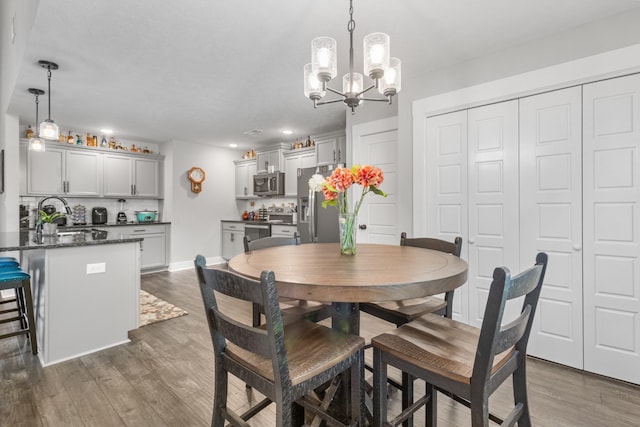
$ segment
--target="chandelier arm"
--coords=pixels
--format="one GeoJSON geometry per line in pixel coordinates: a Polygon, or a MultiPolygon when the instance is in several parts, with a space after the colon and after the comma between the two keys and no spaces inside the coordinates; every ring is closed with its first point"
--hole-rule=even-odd
{"type": "Polygon", "coordinates": [[[344,99],[336,99],[334,100],[333,100],[317,102],[316,105],[322,105],[335,103],[340,102],[344,102],[344,99]]]}
{"type": "Polygon", "coordinates": [[[389,103],[390,102],[389,99],[383,98],[361,98],[361,100],[366,101],[370,101],[385,102],[389,103]]]}
{"type": "Polygon", "coordinates": [[[346,98],[346,95],[343,93],[339,91],[333,89],[327,86],[326,89],[328,91],[341,96],[346,98]]]}
{"type": "Polygon", "coordinates": [[[359,97],[363,94],[376,87],[375,85],[372,85],[362,91],[356,94],[356,97],[359,97]]]}

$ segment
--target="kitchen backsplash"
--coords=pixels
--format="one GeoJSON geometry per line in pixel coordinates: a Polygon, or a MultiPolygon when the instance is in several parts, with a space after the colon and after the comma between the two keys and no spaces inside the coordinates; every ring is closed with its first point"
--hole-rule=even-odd
{"type": "MultiPolygon", "coordinates": [[[[86,208],[87,218],[87,223],[91,224],[91,209],[94,207],[103,207],[107,209],[107,223],[111,224],[116,223],[116,218],[121,206],[117,199],[101,199],[64,197],[72,211],[74,206],[81,205],[86,208]]],[[[159,210],[159,201],[154,199],[127,199],[123,206],[123,210],[127,217],[127,222],[137,223],[136,218],[135,211],[158,211],[158,221],[162,221],[162,214],[159,210]]],[[[28,211],[31,213],[29,227],[35,227],[35,212],[38,203],[41,197],[20,197],[20,205],[24,205],[28,207],[28,211]]],[[[58,211],[64,212],[64,206],[58,199],[49,199],[44,202],[45,205],[54,205],[58,211]]],[[[71,226],[71,221],[67,223],[71,226]]]]}

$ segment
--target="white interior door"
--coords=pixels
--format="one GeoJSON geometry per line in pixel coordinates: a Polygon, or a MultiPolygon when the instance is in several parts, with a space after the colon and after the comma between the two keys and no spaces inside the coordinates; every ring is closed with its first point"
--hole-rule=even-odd
{"type": "MultiPolygon", "coordinates": [[[[384,181],[380,188],[387,194],[387,198],[372,194],[368,194],[365,198],[358,216],[358,222],[357,243],[374,243],[398,245],[400,232],[397,228],[398,220],[397,204],[398,184],[397,156],[398,152],[397,119],[392,118],[359,125],[353,127],[353,164],[369,164],[381,168],[384,174],[384,181]]],[[[356,185],[352,187],[357,191],[350,193],[354,204],[360,196],[361,186],[356,185]]]]}
{"type": "Polygon", "coordinates": [[[581,88],[579,86],[524,98],[520,102],[520,262],[522,269],[534,263],[536,252],[543,251],[549,255],[549,262],[530,337],[528,353],[533,355],[577,368],[583,368],[582,285],[582,114],[581,88]]]}
{"type": "MultiPolygon", "coordinates": [[[[518,173],[518,100],[512,100],[468,110],[468,150],[469,236],[468,241],[469,283],[469,324],[481,326],[494,268],[506,265],[514,275],[519,271],[519,256],[518,173]]],[[[509,304],[505,313],[505,320],[515,318],[520,311],[516,304],[509,304]]]]}
{"type": "Polygon", "coordinates": [[[640,75],[634,75],[584,85],[584,117],[583,138],[584,174],[584,335],[584,366],[586,370],[640,384],[640,271],[638,262],[640,234],[640,161],[639,157],[640,133],[640,75]]]}
{"type": "MultiPolygon", "coordinates": [[[[463,238],[463,251],[460,257],[467,259],[468,214],[467,191],[467,172],[468,168],[467,153],[467,110],[461,110],[456,112],[430,117],[426,121],[426,166],[427,208],[422,218],[414,220],[421,221],[426,221],[427,236],[411,236],[415,237],[432,237],[452,241],[458,236],[463,238]]],[[[468,322],[468,290],[466,284],[454,292],[453,307],[453,315],[456,320],[468,322]]]]}

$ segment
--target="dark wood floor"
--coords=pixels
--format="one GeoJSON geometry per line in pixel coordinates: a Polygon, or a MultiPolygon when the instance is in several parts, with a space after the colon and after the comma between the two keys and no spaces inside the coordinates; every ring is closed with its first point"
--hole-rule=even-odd
{"type": "MultiPolygon", "coordinates": [[[[31,353],[24,337],[0,340],[0,426],[134,426],[206,426],[210,422],[213,388],[212,348],[194,273],[188,270],[174,273],[157,273],[143,276],[142,288],[188,311],[189,315],[147,326],[131,332],[131,343],[44,368],[31,353]]],[[[563,367],[531,358],[529,362],[529,395],[534,426],[640,426],[640,387],[563,367]]],[[[467,409],[442,397],[439,401],[439,425],[447,427],[470,425],[467,409]]],[[[491,400],[492,409],[499,414],[507,413],[511,397],[511,385],[505,384],[491,400]]],[[[235,408],[248,405],[244,385],[232,378],[229,406],[235,408]]],[[[362,314],[362,334],[368,338],[392,326],[362,314]]],[[[273,408],[269,408],[253,420],[251,426],[273,426],[273,408]]],[[[393,393],[389,402],[392,413],[399,408],[399,393],[393,393]]],[[[237,307],[238,311],[249,319],[249,307],[237,307]]],[[[417,419],[416,426],[422,425],[422,421],[417,419]]]]}

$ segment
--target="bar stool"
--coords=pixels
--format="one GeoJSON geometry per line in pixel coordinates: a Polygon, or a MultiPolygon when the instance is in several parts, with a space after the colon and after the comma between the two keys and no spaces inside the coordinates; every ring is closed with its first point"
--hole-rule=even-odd
{"type": "Polygon", "coordinates": [[[0,320],[0,324],[16,321],[20,321],[20,329],[16,331],[11,332],[0,335],[0,339],[7,338],[19,335],[28,335],[30,339],[32,351],[34,355],[38,353],[35,325],[33,304],[29,274],[20,269],[19,264],[15,266],[13,261],[6,261],[0,264],[0,290],[6,290],[13,289],[15,293],[15,299],[0,302],[3,304],[12,302],[16,302],[16,308],[1,310],[0,315],[17,312],[16,316],[0,320]]]}

